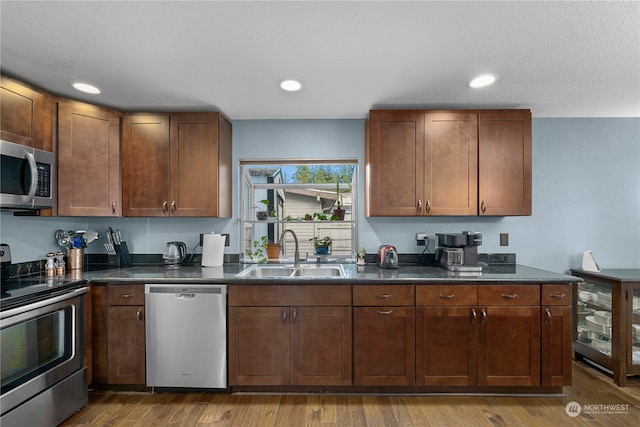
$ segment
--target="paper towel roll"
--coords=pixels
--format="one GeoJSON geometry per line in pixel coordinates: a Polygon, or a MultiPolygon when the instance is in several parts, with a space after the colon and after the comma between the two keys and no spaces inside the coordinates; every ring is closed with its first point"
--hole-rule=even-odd
{"type": "Polygon", "coordinates": [[[225,236],[217,234],[203,234],[203,242],[202,261],[201,263],[202,267],[218,267],[223,265],[224,261],[224,250],[226,238],[225,236]]]}

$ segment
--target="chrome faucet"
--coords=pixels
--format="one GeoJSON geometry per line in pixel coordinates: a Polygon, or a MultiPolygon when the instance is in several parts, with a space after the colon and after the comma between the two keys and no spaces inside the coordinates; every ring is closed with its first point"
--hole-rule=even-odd
{"type": "Polygon", "coordinates": [[[292,235],[294,239],[295,246],[294,259],[294,267],[296,268],[300,267],[299,245],[297,236],[293,230],[291,229],[285,229],[282,233],[279,240],[282,243],[285,233],[290,232],[292,235]]]}

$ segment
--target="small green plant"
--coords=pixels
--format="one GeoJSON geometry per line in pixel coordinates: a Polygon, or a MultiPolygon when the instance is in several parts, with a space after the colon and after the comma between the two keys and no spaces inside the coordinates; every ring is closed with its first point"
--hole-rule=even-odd
{"type": "Polygon", "coordinates": [[[252,250],[247,251],[247,255],[251,261],[256,261],[259,263],[265,263],[268,261],[266,253],[266,249],[269,242],[267,236],[263,236],[258,240],[254,240],[252,247],[252,250]]]}
{"type": "Polygon", "coordinates": [[[308,240],[313,242],[314,246],[314,247],[323,246],[327,246],[327,247],[332,245],[332,238],[328,236],[326,236],[322,238],[316,236],[308,240]]]}
{"type": "Polygon", "coordinates": [[[265,199],[258,201],[264,205],[265,205],[265,209],[269,217],[276,217],[276,212],[275,210],[268,199],[265,199]]]}
{"type": "Polygon", "coordinates": [[[365,248],[362,244],[359,249],[359,256],[360,258],[364,258],[366,253],[365,252],[365,248]]]}
{"type": "Polygon", "coordinates": [[[319,221],[324,221],[328,220],[328,216],[326,214],[319,212],[315,212],[312,217],[319,221]]]}

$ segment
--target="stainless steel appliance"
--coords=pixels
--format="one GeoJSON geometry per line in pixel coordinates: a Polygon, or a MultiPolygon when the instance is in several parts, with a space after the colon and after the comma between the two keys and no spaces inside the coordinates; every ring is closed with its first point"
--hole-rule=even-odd
{"type": "Polygon", "coordinates": [[[226,343],[227,323],[226,319],[227,303],[227,284],[145,284],[146,340],[146,374],[147,386],[173,388],[227,388],[227,350],[226,343]]]}
{"type": "Polygon", "coordinates": [[[53,153],[40,150],[6,141],[0,139],[0,208],[7,209],[44,209],[52,207],[56,173],[53,153]]]}
{"type": "Polygon", "coordinates": [[[482,272],[482,267],[478,262],[477,249],[482,243],[482,232],[464,231],[461,233],[450,233],[436,234],[438,241],[438,247],[436,251],[436,260],[440,262],[440,265],[450,271],[465,272],[482,272]]]}
{"type": "Polygon", "coordinates": [[[381,245],[378,250],[377,259],[377,263],[379,267],[384,268],[391,268],[393,269],[398,268],[399,261],[398,260],[398,255],[395,247],[391,245],[381,245]]]}
{"type": "Polygon", "coordinates": [[[173,241],[166,244],[165,250],[163,254],[163,260],[165,267],[171,268],[175,268],[179,267],[184,260],[186,256],[187,252],[186,244],[183,242],[173,241]]]}
{"type": "Polygon", "coordinates": [[[46,278],[41,276],[6,280],[6,269],[3,274],[0,316],[1,389],[0,404],[0,423],[3,427],[18,426],[56,426],[87,404],[88,398],[85,352],[85,338],[86,294],[88,290],[83,281],[69,281],[62,278],[46,278]]]}

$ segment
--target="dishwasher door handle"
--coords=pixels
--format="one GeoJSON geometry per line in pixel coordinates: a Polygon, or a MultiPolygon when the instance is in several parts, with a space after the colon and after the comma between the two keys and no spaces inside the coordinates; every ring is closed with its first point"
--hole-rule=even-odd
{"type": "Polygon", "coordinates": [[[175,295],[177,299],[190,299],[195,298],[196,294],[194,293],[177,293],[175,295]]]}

